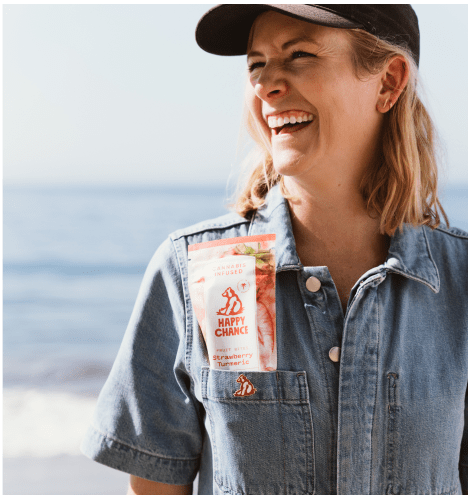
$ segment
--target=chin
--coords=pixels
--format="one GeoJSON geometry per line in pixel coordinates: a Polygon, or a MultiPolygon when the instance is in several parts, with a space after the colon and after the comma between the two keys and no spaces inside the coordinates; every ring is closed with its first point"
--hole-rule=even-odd
{"type": "Polygon", "coordinates": [[[308,170],[311,166],[311,160],[306,158],[303,154],[290,152],[286,153],[273,153],[273,166],[277,173],[284,176],[288,176],[292,177],[301,175],[308,170]]]}

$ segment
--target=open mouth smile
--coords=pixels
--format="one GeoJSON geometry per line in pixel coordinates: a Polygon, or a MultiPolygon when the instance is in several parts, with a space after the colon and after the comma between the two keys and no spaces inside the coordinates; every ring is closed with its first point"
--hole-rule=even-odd
{"type": "Polygon", "coordinates": [[[273,134],[276,135],[296,132],[306,127],[312,123],[314,118],[313,114],[299,111],[283,112],[280,116],[269,116],[267,119],[268,125],[272,130],[273,134]]]}

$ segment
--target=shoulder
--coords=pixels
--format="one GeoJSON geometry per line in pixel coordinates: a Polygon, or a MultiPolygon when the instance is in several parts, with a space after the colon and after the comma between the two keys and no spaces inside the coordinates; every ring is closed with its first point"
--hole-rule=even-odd
{"type": "Polygon", "coordinates": [[[440,226],[433,230],[425,226],[425,231],[428,238],[437,248],[447,249],[454,248],[461,248],[468,249],[468,232],[456,227],[448,227],[444,224],[441,224],[440,226]]]}
{"type": "Polygon", "coordinates": [[[158,247],[151,260],[146,271],[147,277],[153,277],[158,272],[163,272],[175,278],[180,277],[180,271],[183,277],[187,270],[187,254],[189,245],[225,238],[239,237],[248,235],[250,224],[250,220],[242,217],[235,213],[229,213],[213,219],[203,221],[193,225],[176,231],[170,234],[162,244],[158,247]]]}
{"type": "Polygon", "coordinates": [[[451,265],[458,266],[459,268],[466,267],[468,270],[468,232],[456,227],[450,227],[443,224],[433,230],[425,227],[424,231],[429,242],[431,253],[438,265],[446,266],[451,265]]]}
{"type": "Polygon", "coordinates": [[[242,217],[236,213],[228,213],[228,214],[212,219],[200,222],[194,225],[176,231],[169,236],[174,244],[183,244],[187,245],[215,240],[222,238],[228,238],[248,235],[248,231],[250,226],[250,220],[242,217]]]}
{"type": "Polygon", "coordinates": [[[432,231],[436,236],[440,236],[440,238],[450,242],[449,239],[458,239],[462,242],[468,242],[468,232],[456,227],[448,227],[444,224],[442,224],[432,231]]]}
{"type": "MultiPolygon", "coordinates": [[[[188,245],[220,239],[244,236],[248,233],[250,221],[234,213],[230,213],[213,219],[204,221],[176,231],[169,235],[163,243],[157,249],[147,267],[141,286],[136,307],[140,309],[135,313],[137,317],[144,309],[148,312],[158,311],[160,315],[165,315],[170,318],[168,311],[172,314],[183,315],[185,311],[185,303],[188,293],[188,245]],[[149,297],[152,301],[151,305],[146,303],[149,297]]],[[[154,320],[158,319],[154,315],[154,320]]]]}

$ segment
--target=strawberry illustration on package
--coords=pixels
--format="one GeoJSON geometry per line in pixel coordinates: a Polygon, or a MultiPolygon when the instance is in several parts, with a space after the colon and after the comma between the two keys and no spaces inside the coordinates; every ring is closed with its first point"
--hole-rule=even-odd
{"type": "Polygon", "coordinates": [[[277,366],[276,343],[275,281],[276,275],[274,246],[276,234],[269,234],[216,240],[189,246],[189,289],[195,314],[201,329],[208,350],[211,368],[219,370],[244,370],[267,371],[275,370],[277,366]]]}

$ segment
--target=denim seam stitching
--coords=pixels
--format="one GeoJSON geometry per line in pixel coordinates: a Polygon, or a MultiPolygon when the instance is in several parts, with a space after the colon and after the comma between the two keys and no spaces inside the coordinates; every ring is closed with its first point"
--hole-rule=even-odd
{"type": "MultiPolygon", "coordinates": [[[[371,459],[369,473],[370,473],[369,482],[369,490],[371,493],[372,487],[372,470],[373,462],[372,464],[373,452],[373,436],[375,420],[375,413],[377,405],[377,395],[378,386],[376,383],[374,398],[374,402],[371,431],[371,442],[370,453],[371,459]]],[[[376,292],[377,322],[377,334],[376,351],[377,355],[376,357],[377,361],[376,365],[377,373],[378,375],[380,352],[379,354],[380,332],[381,325],[380,320],[380,315],[379,292],[379,286],[377,286],[376,292]]]]}
{"type": "MultiPolygon", "coordinates": [[[[338,468],[338,434],[340,417],[339,416],[340,403],[338,401],[337,422],[337,428],[332,428],[328,454],[329,479],[330,486],[336,486],[336,477],[334,473],[338,468]],[[333,466],[333,457],[336,460],[333,466]],[[336,444],[336,448],[332,447],[336,444]]],[[[316,339],[317,344],[320,348],[322,352],[319,353],[320,357],[320,364],[321,368],[324,372],[323,374],[326,385],[327,401],[327,408],[331,417],[333,417],[333,409],[332,405],[334,398],[334,393],[333,388],[329,380],[328,374],[326,371],[326,365],[325,350],[321,344],[319,339],[316,339]]],[[[307,294],[304,289],[300,271],[297,271],[297,281],[303,304],[307,306],[307,294]]],[[[310,331],[313,332],[313,316],[311,316],[312,310],[308,307],[306,310],[307,317],[309,324],[310,331]]],[[[343,317],[343,323],[345,323],[345,317],[343,317]]],[[[343,330],[343,338],[344,336],[344,328],[343,330]]]]}
{"type": "MultiPolygon", "coordinates": [[[[305,438],[306,452],[306,490],[308,494],[310,492],[309,487],[309,451],[307,443],[308,443],[307,427],[306,420],[306,416],[304,410],[305,405],[303,403],[301,406],[301,410],[303,418],[303,425],[305,438]]],[[[304,375],[296,374],[298,380],[301,402],[305,401],[305,397],[303,395],[304,390],[303,385],[301,378],[304,375]]]]}
{"type": "Polygon", "coordinates": [[[182,238],[186,238],[195,235],[204,233],[204,232],[221,229],[224,229],[228,227],[232,227],[246,223],[250,221],[247,219],[240,219],[236,221],[234,220],[230,222],[218,224],[209,225],[205,227],[200,227],[199,229],[187,232],[182,232],[176,235],[176,231],[171,235],[171,239],[175,240],[179,240],[182,238]]]}
{"type": "Polygon", "coordinates": [[[409,279],[422,283],[430,288],[433,292],[437,293],[438,291],[437,287],[434,286],[428,281],[411,273],[391,267],[392,268],[388,268],[389,273],[394,273],[402,275],[408,278],[409,279]]]}
{"type": "Polygon", "coordinates": [[[440,277],[438,268],[431,251],[429,239],[428,238],[425,229],[423,229],[423,233],[426,241],[426,245],[428,253],[429,258],[433,265],[436,273],[437,285],[437,287],[440,287],[440,277]]]}
{"type": "Polygon", "coordinates": [[[306,442],[306,488],[307,494],[311,494],[315,493],[315,454],[313,446],[313,427],[308,397],[307,382],[305,374],[299,373],[297,375],[301,397],[301,411],[303,416],[304,426],[304,431],[306,442]],[[310,437],[312,444],[310,445],[312,453],[311,456],[308,446],[308,441],[307,420],[308,416],[310,421],[310,437]],[[313,480],[312,487],[310,480],[311,476],[313,480]],[[310,469],[311,466],[312,472],[310,469]]]}
{"type": "MultiPolygon", "coordinates": [[[[245,396],[239,396],[242,398],[236,399],[220,397],[208,396],[206,398],[217,402],[221,402],[244,403],[251,403],[249,402],[258,403],[277,403],[279,399],[246,399],[245,396]]],[[[296,404],[297,405],[302,405],[303,403],[301,399],[282,399],[282,402],[287,403],[292,405],[296,404]]]]}
{"type": "Polygon", "coordinates": [[[391,490],[389,493],[394,493],[393,489],[395,478],[395,462],[396,422],[396,414],[398,411],[396,400],[396,381],[398,378],[398,374],[394,372],[387,373],[387,385],[388,395],[387,393],[388,407],[388,426],[389,430],[387,433],[387,445],[389,449],[387,461],[387,467],[389,471],[387,474],[387,481],[389,484],[387,488],[391,490]]]}
{"type": "Polygon", "coordinates": [[[277,398],[279,413],[281,428],[282,437],[282,441],[283,473],[283,486],[285,495],[287,494],[286,485],[286,465],[285,446],[284,429],[283,425],[282,410],[281,404],[282,402],[280,394],[279,385],[279,374],[277,370],[276,375],[276,380],[277,398]]]}
{"type": "Polygon", "coordinates": [[[208,399],[208,390],[209,369],[202,369],[202,398],[203,404],[211,426],[212,434],[210,440],[212,444],[213,456],[214,460],[213,465],[213,477],[216,483],[223,487],[223,483],[218,481],[217,464],[218,460],[216,444],[214,432],[214,427],[215,423],[211,415],[210,409],[205,403],[208,399]]]}
{"type": "MultiPolygon", "coordinates": [[[[184,282],[183,271],[181,256],[178,246],[173,240],[172,245],[176,255],[179,269],[180,281],[182,288],[184,300],[184,308],[185,316],[184,314],[185,326],[185,350],[184,361],[191,383],[191,388],[194,388],[193,379],[191,375],[191,358],[192,344],[193,316],[189,310],[188,303],[190,300],[190,296],[187,292],[184,282]]],[[[188,273],[185,279],[188,284],[188,273]]]]}
{"type": "Polygon", "coordinates": [[[201,455],[191,458],[180,458],[165,456],[157,454],[138,448],[112,436],[112,435],[106,432],[102,431],[94,425],[91,425],[95,432],[99,434],[103,437],[107,439],[111,440],[116,443],[129,448],[136,452],[140,453],[161,459],[175,461],[189,461],[191,462],[200,459],[201,455]]]}
{"type": "Polygon", "coordinates": [[[440,226],[435,229],[439,231],[446,234],[457,238],[462,239],[468,240],[468,235],[458,234],[442,227],[440,226]]]}
{"type": "MultiPolygon", "coordinates": [[[[214,433],[214,427],[215,423],[210,411],[209,407],[206,406],[205,401],[213,400],[208,396],[208,382],[210,371],[209,367],[202,370],[202,398],[204,406],[210,422],[211,428],[213,434],[211,440],[213,448],[213,455],[214,459],[213,466],[213,479],[220,489],[227,493],[238,494],[238,492],[234,491],[230,485],[224,485],[223,481],[220,478],[218,467],[218,460],[216,444],[214,433]]],[[[239,495],[245,495],[242,491],[239,495]]]]}
{"type": "MultiPolygon", "coordinates": [[[[343,325],[342,340],[340,360],[340,368],[343,361],[344,352],[347,346],[345,348],[345,337],[348,333],[348,322],[351,311],[358,303],[362,297],[363,292],[373,278],[364,284],[358,287],[354,296],[351,301],[349,301],[345,312],[343,316],[343,325]]],[[[337,479],[340,479],[341,474],[339,471],[338,458],[338,454],[340,451],[341,445],[340,441],[341,437],[339,433],[341,425],[341,408],[342,400],[339,398],[338,403],[337,419],[336,438],[336,465],[337,479]]],[[[340,371],[338,385],[338,392],[339,396],[343,385],[342,373],[340,371]]],[[[340,493],[340,488],[337,484],[337,482],[331,474],[331,482],[335,484],[337,493],[340,493]]],[[[376,278],[380,274],[375,274],[376,278]]],[[[329,470],[333,473],[333,468],[329,470]]]]}
{"type": "Polygon", "coordinates": [[[439,494],[437,495],[456,495],[458,492],[458,485],[450,488],[449,487],[449,491],[442,492],[439,494]]]}

